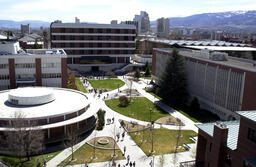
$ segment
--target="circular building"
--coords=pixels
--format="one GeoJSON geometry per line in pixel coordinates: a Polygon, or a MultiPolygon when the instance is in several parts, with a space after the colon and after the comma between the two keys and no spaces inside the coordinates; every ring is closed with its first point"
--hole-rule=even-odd
{"type": "Polygon", "coordinates": [[[10,131],[15,131],[14,121],[22,119],[25,123],[21,125],[27,126],[29,130],[39,131],[43,133],[44,137],[44,143],[46,147],[53,145],[60,144],[67,138],[67,133],[70,129],[75,127],[75,129],[79,135],[83,135],[95,128],[96,122],[96,111],[91,109],[90,108],[90,103],[87,96],[81,92],[70,89],[57,88],[35,87],[27,87],[23,88],[19,88],[0,92],[0,136],[3,136],[10,131]]]}

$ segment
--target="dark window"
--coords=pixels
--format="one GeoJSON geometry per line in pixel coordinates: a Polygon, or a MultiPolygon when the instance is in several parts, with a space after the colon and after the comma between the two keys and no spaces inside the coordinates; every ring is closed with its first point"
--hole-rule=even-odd
{"type": "Polygon", "coordinates": [[[73,48],[74,47],[74,43],[70,43],[70,47],[73,48]]]}
{"type": "Polygon", "coordinates": [[[80,33],[84,33],[84,29],[80,28],[79,31],[80,33]]]}
{"type": "Polygon", "coordinates": [[[111,29],[107,29],[107,33],[111,33],[111,29]]]}
{"type": "Polygon", "coordinates": [[[61,40],[65,40],[65,36],[61,36],[61,40]]]}
{"type": "Polygon", "coordinates": [[[128,36],[126,36],[125,35],[124,40],[128,40],[128,36]]]}
{"type": "Polygon", "coordinates": [[[65,28],[61,28],[61,33],[65,33],[65,28]]]}
{"type": "Polygon", "coordinates": [[[249,167],[248,162],[244,161],[243,162],[243,167],[249,167]]]}
{"type": "Polygon", "coordinates": [[[124,30],[125,34],[128,34],[128,29],[126,29],[124,30]]]}
{"type": "Polygon", "coordinates": [[[210,153],[212,149],[212,143],[210,143],[210,151],[209,149],[210,153]]]}
{"type": "Polygon", "coordinates": [[[79,45],[81,48],[85,46],[83,45],[85,44],[81,43],[79,45]]]}
{"type": "Polygon", "coordinates": [[[89,33],[93,33],[93,29],[90,28],[89,31],[89,33]]]}
{"type": "Polygon", "coordinates": [[[225,163],[230,166],[232,165],[232,158],[228,153],[225,158],[225,163]]]}
{"type": "Polygon", "coordinates": [[[79,38],[80,40],[84,40],[84,36],[80,36],[79,38]]]}
{"type": "Polygon", "coordinates": [[[120,34],[118,33],[120,33],[120,29],[116,29],[116,33],[120,34]]]}
{"type": "Polygon", "coordinates": [[[256,143],[256,131],[254,129],[248,128],[248,139],[255,143],[256,143]]]}
{"type": "Polygon", "coordinates": [[[102,29],[98,29],[98,33],[102,33],[104,31],[102,29]]]}

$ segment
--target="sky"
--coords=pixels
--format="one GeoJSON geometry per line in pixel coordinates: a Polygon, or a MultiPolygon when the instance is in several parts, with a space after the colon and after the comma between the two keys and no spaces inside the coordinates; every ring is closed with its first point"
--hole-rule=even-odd
{"type": "Polygon", "coordinates": [[[0,20],[13,20],[17,21],[30,20],[38,20],[51,22],[55,20],[61,20],[64,22],[74,22],[75,17],[77,17],[83,22],[87,22],[108,23],[112,20],[124,21],[125,20],[132,20],[135,14],[139,14],[142,11],[146,11],[149,15],[151,21],[161,17],[182,17],[200,13],[217,12],[244,10],[256,10],[256,0],[0,0],[0,20]]]}

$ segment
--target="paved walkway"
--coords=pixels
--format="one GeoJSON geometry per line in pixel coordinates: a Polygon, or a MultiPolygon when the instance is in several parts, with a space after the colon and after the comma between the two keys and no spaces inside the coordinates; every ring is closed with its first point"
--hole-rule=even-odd
{"type": "MultiPolygon", "coordinates": [[[[135,121],[142,125],[147,125],[148,122],[137,120],[120,114],[112,110],[106,106],[103,100],[103,96],[107,97],[108,93],[110,98],[119,96],[118,90],[114,90],[109,92],[103,93],[100,98],[99,98],[92,93],[88,93],[87,95],[91,103],[94,110],[98,110],[101,108],[106,111],[105,119],[113,118],[115,119],[114,123],[109,125],[105,125],[105,128],[101,131],[95,131],[83,141],[79,143],[75,146],[75,150],[76,150],[88,141],[94,138],[96,132],[96,137],[100,136],[104,136],[115,137],[117,133],[123,133],[125,129],[121,128],[120,124],[118,120],[135,121]]],[[[160,159],[164,159],[160,157],[162,156],[147,157],[143,151],[139,148],[129,135],[130,134],[126,133],[123,141],[118,141],[117,144],[123,153],[124,146],[126,146],[126,151],[125,155],[126,159],[117,161],[116,162],[121,165],[121,167],[127,163],[127,155],[129,155],[132,162],[136,160],[136,166],[143,167],[150,167],[150,162],[154,160],[154,165],[159,165],[160,159]]],[[[193,130],[197,132],[197,128],[194,126],[194,122],[189,119],[165,104],[160,102],[150,94],[143,90],[147,85],[147,82],[137,83],[133,82],[133,88],[137,89],[139,93],[149,99],[150,101],[155,102],[163,109],[175,117],[180,118],[185,125],[181,128],[184,129],[193,130]]],[[[55,167],[64,160],[71,155],[71,149],[67,148],[52,159],[47,163],[47,167],[55,167]]],[[[191,157],[191,152],[184,152],[177,154],[178,163],[179,162],[193,160],[192,155],[191,157]]],[[[164,166],[172,167],[173,165],[172,158],[173,160],[173,154],[168,154],[164,155],[165,161],[164,166]]],[[[89,167],[103,167],[110,166],[112,162],[101,162],[99,163],[93,163],[89,164],[89,167]]],[[[167,125],[162,126],[169,129],[177,129],[177,126],[167,125]]],[[[119,89],[122,90],[129,88],[125,85],[119,89]]],[[[154,128],[160,128],[161,125],[155,124],[154,128]]],[[[122,76],[118,78],[127,82],[122,76]]],[[[91,87],[88,83],[86,86],[90,89],[91,87]]],[[[195,147],[195,144],[192,144],[191,147],[195,147]]],[[[77,167],[82,165],[73,165],[77,167]]]]}

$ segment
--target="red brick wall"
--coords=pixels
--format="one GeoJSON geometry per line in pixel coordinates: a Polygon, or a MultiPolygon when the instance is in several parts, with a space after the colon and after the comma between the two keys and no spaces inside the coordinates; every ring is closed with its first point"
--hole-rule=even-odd
{"type": "Polygon", "coordinates": [[[62,58],[61,61],[61,67],[62,81],[62,87],[65,88],[67,87],[67,81],[68,77],[67,70],[67,58],[62,58]]]}
{"type": "Polygon", "coordinates": [[[242,110],[255,110],[256,108],[256,97],[255,99],[256,91],[256,73],[254,72],[246,72],[245,82],[244,89],[244,94],[242,104],[242,110]]]}
{"type": "Polygon", "coordinates": [[[8,59],[9,65],[9,72],[10,84],[10,88],[13,89],[17,87],[16,84],[16,79],[15,68],[15,64],[14,59],[8,59]]]}
{"type": "Polygon", "coordinates": [[[41,59],[39,58],[37,58],[35,59],[36,63],[36,86],[42,86],[42,72],[41,63],[41,59]]]}

